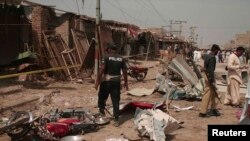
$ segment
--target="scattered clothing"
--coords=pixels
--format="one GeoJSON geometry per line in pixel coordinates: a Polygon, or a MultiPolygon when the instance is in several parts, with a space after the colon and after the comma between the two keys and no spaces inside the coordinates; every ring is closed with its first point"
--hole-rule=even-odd
{"type": "Polygon", "coordinates": [[[138,108],[137,109],[135,115],[134,122],[138,131],[140,132],[141,136],[149,136],[150,138],[150,140],[157,141],[165,141],[166,139],[166,134],[168,134],[178,129],[180,127],[179,123],[181,123],[175,119],[167,114],[158,109],[154,110],[155,109],[142,110],[138,108]]]}

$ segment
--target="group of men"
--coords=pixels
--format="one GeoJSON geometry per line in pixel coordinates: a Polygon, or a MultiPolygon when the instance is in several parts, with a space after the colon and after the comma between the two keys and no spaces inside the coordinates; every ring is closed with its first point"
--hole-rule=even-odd
{"type": "MultiPolygon", "coordinates": [[[[206,85],[206,89],[205,87],[204,91],[201,104],[201,109],[199,115],[200,117],[219,116],[221,115],[217,109],[217,104],[220,99],[216,91],[215,74],[214,74],[216,66],[216,60],[215,56],[217,55],[220,50],[220,48],[218,45],[214,44],[211,48],[210,53],[203,56],[204,62],[204,66],[202,72],[205,79],[206,85]],[[210,105],[210,110],[209,108],[210,105]]],[[[226,68],[225,68],[228,72],[227,76],[228,80],[227,81],[228,85],[227,88],[227,92],[225,95],[224,101],[224,105],[229,105],[233,107],[240,108],[243,106],[240,102],[240,85],[243,84],[242,78],[241,75],[242,69],[244,69],[249,68],[246,66],[241,64],[239,57],[244,54],[245,49],[241,46],[236,49],[236,51],[232,52],[229,56],[226,68]]]]}
{"type": "MultiPolygon", "coordinates": [[[[97,78],[98,78],[96,82],[95,87],[97,89],[100,83],[100,86],[98,96],[98,105],[100,114],[105,115],[105,111],[106,101],[110,93],[111,99],[113,107],[114,124],[116,127],[119,126],[119,108],[121,84],[121,73],[122,71],[124,82],[124,86],[128,91],[127,70],[124,58],[116,52],[117,48],[115,44],[111,43],[112,44],[108,44],[106,51],[107,53],[103,59],[102,66],[97,78]]],[[[216,59],[215,57],[220,50],[220,47],[215,44],[211,48],[210,53],[203,55],[204,62],[204,66],[202,70],[202,74],[205,79],[206,84],[206,88],[204,90],[202,99],[201,104],[199,116],[202,117],[219,116],[221,115],[217,108],[217,104],[220,98],[217,94],[216,89],[215,77],[216,59]]],[[[225,96],[224,103],[226,105],[230,105],[234,107],[241,107],[240,98],[240,86],[243,82],[241,76],[241,70],[247,67],[240,64],[239,58],[245,51],[243,47],[238,47],[235,52],[229,55],[228,63],[226,68],[228,71],[228,85],[227,92],[225,96]]]]}

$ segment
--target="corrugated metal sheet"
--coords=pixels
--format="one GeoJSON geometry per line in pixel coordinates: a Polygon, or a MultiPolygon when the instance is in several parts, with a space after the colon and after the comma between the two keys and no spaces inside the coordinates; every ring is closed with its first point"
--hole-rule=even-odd
{"type": "Polygon", "coordinates": [[[190,84],[192,89],[192,93],[189,94],[193,95],[200,96],[202,93],[204,89],[204,85],[202,83],[203,79],[198,79],[197,75],[196,74],[186,62],[182,57],[178,56],[171,61],[168,67],[169,68],[173,71],[180,75],[183,79],[186,82],[190,84]]]}

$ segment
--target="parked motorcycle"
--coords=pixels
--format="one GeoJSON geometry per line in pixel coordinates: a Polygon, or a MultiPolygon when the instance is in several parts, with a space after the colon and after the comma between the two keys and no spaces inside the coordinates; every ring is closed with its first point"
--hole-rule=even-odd
{"type": "Polygon", "coordinates": [[[144,67],[131,66],[128,62],[126,62],[128,67],[128,75],[133,78],[134,78],[138,81],[140,81],[144,80],[145,76],[146,77],[148,70],[148,68],[144,67]]]}

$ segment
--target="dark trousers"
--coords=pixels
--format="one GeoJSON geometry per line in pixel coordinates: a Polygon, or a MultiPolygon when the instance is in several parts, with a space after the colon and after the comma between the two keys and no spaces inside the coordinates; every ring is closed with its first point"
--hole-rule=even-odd
{"type": "Polygon", "coordinates": [[[116,120],[120,119],[119,118],[119,110],[120,94],[120,81],[105,81],[101,83],[98,95],[98,106],[100,110],[104,110],[106,105],[106,101],[110,93],[111,97],[113,108],[113,114],[116,120]]]}

